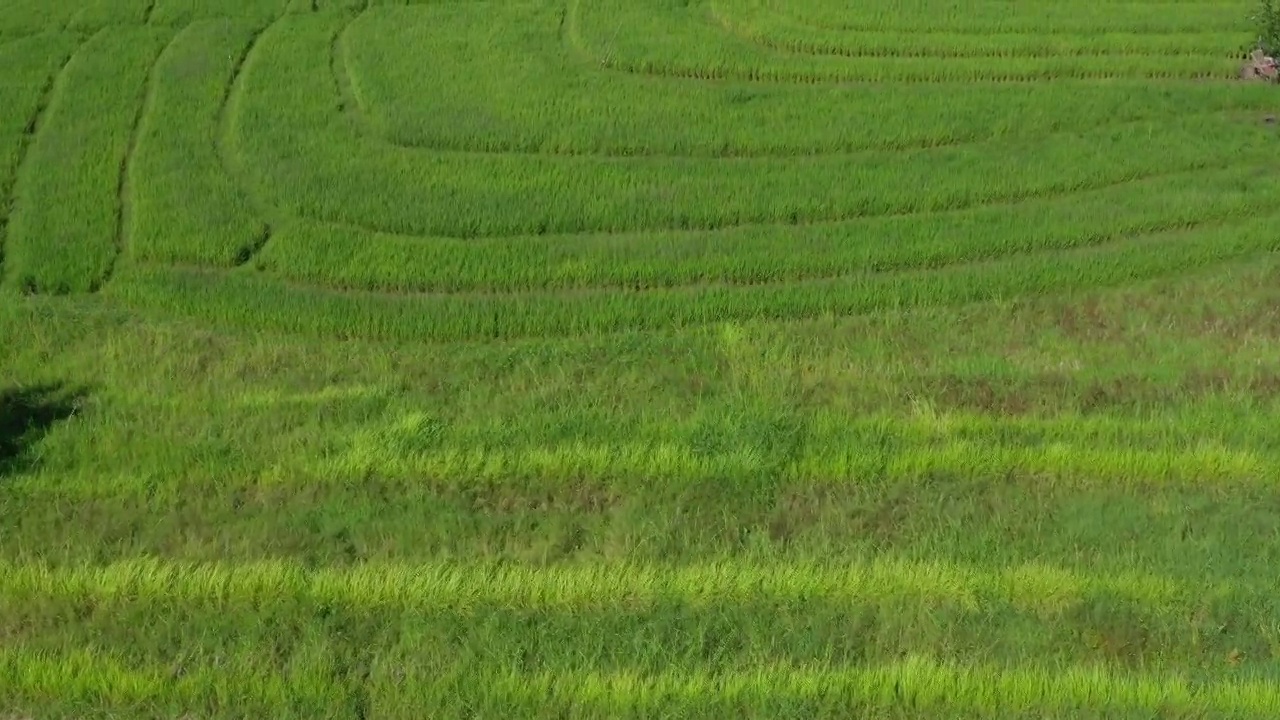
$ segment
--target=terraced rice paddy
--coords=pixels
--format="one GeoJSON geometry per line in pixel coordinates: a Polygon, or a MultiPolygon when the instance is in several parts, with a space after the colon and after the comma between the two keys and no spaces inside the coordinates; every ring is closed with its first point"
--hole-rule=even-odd
{"type": "Polygon", "coordinates": [[[415,3],[370,0],[0,0],[0,717],[538,718],[1280,718],[1280,146],[1280,88],[1234,81],[1250,33],[1248,1],[596,0],[415,3]]]}

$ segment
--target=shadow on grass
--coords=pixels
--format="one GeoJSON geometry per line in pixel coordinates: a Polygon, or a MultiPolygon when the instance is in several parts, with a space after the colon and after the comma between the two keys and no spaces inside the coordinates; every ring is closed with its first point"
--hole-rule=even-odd
{"type": "Polygon", "coordinates": [[[88,393],[83,389],[70,389],[60,385],[44,385],[32,387],[0,389],[0,477],[31,469],[35,463],[30,451],[32,446],[56,424],[69,418],[73,415],[88,393]]]}

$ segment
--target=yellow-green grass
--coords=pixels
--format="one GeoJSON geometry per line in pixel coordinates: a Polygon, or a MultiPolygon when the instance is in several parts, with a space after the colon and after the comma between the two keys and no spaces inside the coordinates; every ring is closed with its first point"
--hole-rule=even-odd
{"type": "Polygon", "coordinates": [[[188,669],[181,663],[135,667],[103,653],[82,650],[63,655],[18,649],[4,651],[5,680],[22,706],[35,706],[56,693],[55,706],[63,713],[90,709],[130,713],[142,708],[163,708],[161,715],[179,717],[185,707],[226,705],[232,697],[239,710],[285,718],[304,718],[336,712],[356,717],[413,716],[424,706],[467,716],[545,715],[551,717],[650,717],[666,711],[684,717],[794,717],[841,716],[851,711],[863,716],[907,718],[940,711],[957,718],[1033,715],[1044,718],[1144,718],[1154,715],[1201,715],[1218,711],[1240,718],[1268,718],[1275,709],[1276,687],[1268,682],[1191,683],[1179,678],[1133,678],[1090,666],[1038,671],[956,666],[914,656],[874,669],[850,668],[831,670],[775,664],[750,671],[715,675],[679,670],[647,675],[632,672],[575,674],[525,673],[506,668],[441,675],[409,675],[403,667],[362,664],[362,658],[336,658],[322,640],[312,640],[293,657],[288,675],[273,674],[258,658],[243,652],[228,657],[225,670],[188,669]],[[1052,702],[1028,702],[1049,696],[1052,702]]]}
{"type": "Polygon", "coordinates": [[[1248,2],[837,2],[833,0],[406,2],[399,0],[13,0],[0,26],[0,717],[545,718],[1272,718],[1280,715],[1280,522],[1280,259],[1274,87],[1231,81],[1250,28],[1248,2]]]}

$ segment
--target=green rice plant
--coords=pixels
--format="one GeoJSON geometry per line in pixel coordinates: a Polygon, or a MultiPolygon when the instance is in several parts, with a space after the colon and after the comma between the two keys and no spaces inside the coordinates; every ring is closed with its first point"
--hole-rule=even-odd
{"type": "MultiPolygon", "coordinates": [[[[10,646],[0,651],[0,686],[6,699],[6,707],[39,715],[48,713],[77,714],[110,711],[133,713],[139,712],[178,716],[198,708],[203,712],[217,712],[232,701],[237,711],[284,718],[315,717],[346,701],[346,691],[333,683],[331,670],[316,658],[296,657],[294,667],[286,674],[269,673],[242,651],[217,667],[200,666],[187,668],[183,663],[139,667],[119,660],[110,653],[90,646],[61,652],[10,646]]],[[[323,656],[323,648],[312,653],[323,656]]]]}
{"type": "Polygon", "coordinates": [[[1021,3],[1013,9],[997,0],[989,0],[963,5],[941,5],[931,0],[914,0],[899,4],[873,3],[852,7],[837,0],[813,0],[802,3],[783,3],[770,0],[715,0],[724,7],[754,10],[765,7],[771,15],[793,19],[816,28],[843,29],[958,30],[980,33],[1032,32],[1045,34],[1074,33],[1140,32],[1150,34],[1179,32],[1238,31],[1242,28],[1236,16],[1221,12],[1227,7],[1245,7],[1248,0],[1233,0],[1228,3],[1182,2],[1175,12],[1156,4],[1132,3],[1113,3],[1085,8],[1075,3],[1057,3],[1041,0],[1021,3]]]}
{"type": "Polygon", "coordinates": [[[414,151],[365,140],[334,116],[340,97],[322,65],[342,18],[296,15],[269,30],[246,62],[242,84],[232,98],[231,154],[256,199],[284,214],[402,234],[475,236],[677,228],[706,229],[746,223],[797,223],[881,214],[943,210],[1083,190],[1162,173],[1246,162],[1270,150],[1267,130],[1214,115],[1191,115],[1161,123],[1138,122],[1085,133],[1000,144],[998,154],[983,144],[902,152],[884,152],[785,159],[746,159],[709,163],[687,158],[567,158],[414,151]]]}
{"type": "MultiPolygon", "coordinates": [[[[807,480],[826,479],[838,484],[879,481],[918,482],[941,473],[969,481],[1002,476],[1064,484],[1183,485],[1227,486],[1264,484],[1278,479],[1272,465],[1278,457],[1197,443],[1183,451],[1134,449],[1119,447],[1094,448],[1085,444],[1047,443],[1043,446],[1013,447],[988,442],[952,440],[934,442],[926,449],[905,444],[892,453],[878,452],[863,444],[801,456],[782,469],[788,477],[807,480]]],[[[746,445],[706,457],[684,443],[565,443],[504,450],[450,446],[416,456],[396,455],[380,446],[381,454],[373,455],[358,443],[348,453],[317,464],[311,475],[315,481],[336,484],[371,475],[402,483],[424,478],[455,483],[526,479],[551,482],[585,476],[640,484],[647,478],[675,482],[708,482],[725,477],[747,477],[769,468],[756,448],[746,445]]],[[[853,440],[832,432],[835,437],[810,436],[811,440],[830,439],[853,440]]]]}
{"type": "Polygon", "coordinates": [[[38,135],[33,139],[17,183],[15,205],[9,229],[6,269],[10,282],[28,292],[63,293],[93,291],[100,287],[110,273],[119,251],[122,206],[121,187],[131,148],[132,136],[147,83],[148,71],[166,41],[167,31],[148,29],[112,29],[99,33],[76,53],[56,83],[38,135]]]}
{"type": "Polygon", "coordinates": [[[30,143],[31,136],[37,129],[53,78],[74,49],[74,39],[64,34],[50,34],[16,41],[0,46],[0,62],[7,70],[6,82],[0,86],[0,194],[0,282],[4,279],[4,253],[11,203],[11,195],[17,172],[30,143]]]}
{"type": "Polygon", "coordinates": [[[155,23],[181,27],[196,20],[216,18],[223,18],[246,21],[257,24],[261,27],[284,14],[290,0],[156,0],[150,17],[155,23]]]}
{"type": "Polygon", "coordinates": [[[91,0],[80,4],[80,8],[71,18],[67,26],[70,30],[83,31],[94,31],[110,25],[139,25],[147,22],[154,6],[154,0],[91,0]]]}
{"type": "Polygon", "coordinates": [[[1220,712],[1243,718],[1263,718],[1273,711],[1277,692],[1274,682],[1249,678],[1196,681],[1170,674],[1141,674],[1082,664],[1062,668],[1009,669],[992,663],[967,667],[914,653],[884,665],[823,667],[815,663],[774,663],[736,671],[669,669],[649,673],[623,669],[565,673],[460,659],[452,669],[412,662],[411,648],[402,645],[390,659],[352,653],[347,665],[325,660],[333,651],[313,639],[292,658],[295,668],[288,675],[262,672],[260,661],[244,648],[226,655],[219,667],[180,661],[140,665],[119,660],[109,651],[80,649],[61,653],[9,646],[0,657],[0,680],[9,698],[33,710],[72,712],[106,708],[154,713],[196,712],[222,718],[229,695],[236,698],[236,709],[271,713],[273,717],[300,717],[358,703],[376,707],[384,717],[414,717],[426,707],[454,714],[470,709],[538,717],[649,716],[663,707],[691,717],[721,717],[729,710],[752,717],[844,717],[850,706],[899,718],[924,711],[976,717],[980,714],[1057,713],[1107,712],[1109,717],[1137,717],[1159,711],[1220,712]]]}
{"type": "Polygon", "coordinates": [[[219,20],[195,22],[176,37],[157,63],[150,106],[144,112],[131,167],[131,209],[128,248],[136,259],[147,262],[183,262],[229,266],[244,260],[265,239],[266,227],[222,165],[218,152],[221,111],[234,72],[254,33],[252,25],[219,20]]]}
{"type": "MultiPolygon", "coordinates": [[[[785,53],[726,37],[726,30],[706,21],[702,5],[649,13],[613,2],[569,3],[564,36],[582,60],[616,70],[672,78],[824,83],[858,81],[996,82],[1076,79],[1233,77],[1238,68],[1228,52],[1216,56],[1035,57],[953,58],[941,63],[931,58],[848,57],[785,53]]],[[[1221,14],[1221,7],[1209,4],[1185,7],[1185,13],[1165,13],[1137,5],[1111,7],[1134,9],[1140,16],[1129,18],[1063,8],[1055,12],[1046,4],[1036,4],[1034,17],[1019,17],[999,4],[940,13],[937,7],[921,3],[914,11],[873,5],[862,11],[842,8],[836,30],[920,32],[1027,33],[1050,27],[1079,34],[1233,31],[1240,33],[1239,22],[1221,14]]]]}
{"type": "Polygon", "coordinates": [[[1203,83],[1170,88],[1145,82],[997,84],[981,87],[931,84],[831,86],[743,83],[707,85],[664,81],[600,71],[554,52],[558,18],[554,9],[513,7],[501,9],[465,3],[417,6],[366,13],[345,28],[337,45],[336,73],[350,89],[347,105],[360,107],[372,130],[395,143],[445,150],[566,154],[669,155],[732,157],[810,155],[871,149],[909,149],[1009,137],[1036,137],[1066,129],[1074,131],[1144,118],[1159,119],[1218,109],[1265,110],[1275,98],[1262,87],[1241,88],[1203,83]],[[424,62],[437,69],[428,75],[419,71],[424,62]]]}
{"type": "MultiPolygon", "coordinates": [[[[339,11],[353,12],[366,10],[372,5],[379,4],[376,0],[334,0],[291,0],[289,7],[289,13],[303,13],[339,11]]],[[[394,4],[404,4],[398,2],[394,4]]]]}
{"type": "Polygon", "coordinates": [[[859,272],[834,278],[795,283],[748,286],[711,285],[635,292],[585,291],[571,295],[533,293],[506,296],[446,295],[391,296],[353,293],[339,296],[327,290],[298,288],[276,281],[190,270],[140,269],[109,293],[139,311],[196,316],[222,327],[269,328],[278,332],[303,332],[322,336],[446,340],[574,335],[697,325],[730,320],[806,318],[911,307],[958,304],[1082,288],[1131,283],[1275,249],[1275,216],[1261,216],[1225,226],[1154,234],[1139,241],[1044,255],[1029,254],[930,271],[878,274],[859,272]]]}
{"type": "Polygon", "coordinates": [[[1134,32],[1122,27],[1087,33],[1047,32],[1048,23],[1037,26],[1034,31],[983,32],[931,31],[846,30],[815,27],[755,3],[730,0],[713,0],[710,4],[716,20],[728,31],[762,45],[806,53],[852,57],[931,57],[950,62],[956,58],[979,57],[983,58],[1109,56],[1199,56],[1203,59],[1219,57],[1238,37],[1238,32],[1225,30],[1210,31],[1200,28],[1190,32],[1134,32]]]}
{"type": "Polygon", "coordinates": [[[281,277],[333,288],[403,292],[510,292],[611,287],[637,290],[702,283],[758,284],[820,279],[860,272],[892,272],[995,259],[1021,253],[1087,247],[1137,235],[1205,224],[1248,214],[1256,209],[1255,195],[1269,186],[1257,183],[1255,169],[1232,169],[1161,177],[1078,194],[951,212],[885,217],[817,225],[744,227],[718,231],[652,232],[597,235],[541,235],[467,240],[399,236],[313,222],[295,222],[278,229],[270,246],[256,260],[256,266],[281,277]]]}
{"type": "Polygon", "coordinates": [[[17,36],[26,36],[46,31],[56,31],[65,29],[85,4],[80,0],[11,0],[6,2],[4,17],[0,25],[0,30],[17,36]]]}
{"type": "Polygon", "coordinates": [[[1280,555],[1274,512],[1280,460],[1280,215],[1272,208],[1275,90],[1231,82],[1248,0],[1164,3],[704,0],[406,4],[403,0],[11,0],[0,19],[0,132],[0,399],[28,386],[87,387],[72,416],[22,404],[0,406],[0,471],[0,717],[654,717],[1273,718],[1280,705],[1274,574],[1280,555]]]}
{"type": "MultiPolygon", "coordinates": [[[[745,565],[729,560],[693,566],[619,564],[544,568],[438,563],[430,565],[368,564],[342,570],[309,571],[297,563],[261,562],[237,566],[176,564],[148,561],[60,569],[9,565],[0,594],[6,612],[4,628],[27,649],[72,655],[95,633],[115,646],[111,655],[123,667],[150,668],[177,662],[193,672],[230,660],[236,676],[269,667],[270,652],[252,653],[264,645],[302,665],[316,649],[339,675],[343,661],[377,657],[422,684],[428,675],[515,668],[570,677],[615,672],[652,677],[678,666],[700,674],[729,676],[750,671],[764,655],[776,663],[840,668],[857,657],[864,668],[892,667],[903,654],[920,655],[945,665],[954,663],[955,646],[977,641],[1002,646],[1011,658],[1059,645],[1023,668],[1028,672],[1088,662],[1092,649],[1067,640],[1074,633],[1114,631],[1114,621],[1141,622],[1148,637],[1149,666],[1136,678],[1160,678],[1170,657],[1183,660],[1222,650],[1222,643],[1199,647],[1187,641],[1188,618],[1207,602],[1238,609],[1231,617],[1246,621],[1265,616],[1270,606],[1263,588],[1193,587],[1142,575],[1100,579],[1040,565],[1013,567],[1001,572],[941,563],[745,565]],[[174,630],[201,633],[200,649],[174,648],[174,630]],[[78,628],[65,627],[64,620],[86,605],[94,609],[78,628]],[[1041,644],[1028,644],[1027,625],[1047,625],[1041,644]],[[145,616],[152,622],[121,626],[120,619],[145,616]],[[634,648],[619,653],[616,642],[633,637],[634,648]]],[[[1033,706],[1053,704],[1052,692],[1030,688],[1023,700],[1033,706]]],[[[1240,643],[1247,633],[1235,633],[1227,642],[1240,643]]]]}
{"type": "MultiPolygon", "coordinates": [[[[77,602],[185,605],[211,610],[228,607],[307,605],[317,607],[332,605],[367,612],[423,613],[444,608],[464,609],[478,604],[558,611],[605,610],[626,603],[635,608],[673,604],[711,610],[726,603],[748,605],[756,601],[791,602],[822,599],[848,603],[873,601],[879,598],[912,598],[931,603],[955,603],[974,612],[988,603],[1008,603],[1054,616],[1094,595],[1116,596],[1177,616],[1172,604],[1194,604],[1198,593],[1211,594],[1211,588],[1188,588],[1166,578],[1137,575],[1097,577],[1037,564],[994,571],[960,565],[883,560],[867,563],[804,562],[781,565],[723,562],[671,566],[629,563],[537,567],[439,562],[424,564],[372,563],[346,568],[307,569],[295,562],[265,561],[241,564],[198,564],[136,559],[100,566],[56,567],[5,562],[0,595],[12,612],[44,613],[33,606],[24,611],[18,607],[39,598],[57,604],[77,602]]],[[[1241,589],[1225,588],[1220,592],[1233,593],[1241,589]]],[[[1260,594],[1242,605],[1266,597],[1260,594]]]]}
{"type": "Polygon", "coordinates": [[[42,443],[40,471],[6,479],[5,557],[91,562],[148,555],[228,563],[286,556],[317,566],[364,558],[425,562],[443,558],[524,560],[645,558],[656,562],[747,555],[784,564],[808,557],[947,559],[999,568],[1037,559],[1090,573],[1155,572],[1198,587],[1214,580],[1249,583],[1276,562],[1267,507],[1274,453],[1275,391],[1260,383],[1274,354],[1273,264],[1261,256],[1216,271],[1112,292],[1086,290],[1065,297],[788,324],[742,323],[735,350],[720,325],[697,331],[501,343],[345,342],[272,333],[211,331],[201,322],[157,323],[100,301],[15,303],[2,308],[4,365],[25,374],[102,378],[89,413],[42,443]],[[769,501],[746,503],[741,479],[756,474],[769,449],[755,403],[728,401],[766,392],[747,378],[768,376],[806,423],[798,464],[811,463],[818,476],[782,481],[769,501]],[[724,469],[699,476],[692,464],[638,477],[646,449],[659,469],[663,454],[724,469]],[[429,475],[445,452],[472,458],[452,478],[429,475]],[[880,469],[892,460],[895,471],[922,470],[889,483],[880,469]],[[1186,384],[1199,372],[1219,376],[1212,388],[1186,384]],[[965,468],[986,450],[999,455],[972,473],[965,468]],[[1064,314],[1070,310],[1093,314],[1088,330],[1064,314]],[[847,463],[849,482],[822,475],[847,463]],[[328,388],[329,403],[317,405],[310,399],[328,388]],[[1087,461],[1102,458],[1105,472],[1095,474],[1087,461]]]}
{"type": "MultiPolygon", "coordinates": [[[[1244,718],[1267,718],[1280,704],[1276,683],[1264,680],[1193,683],[1179,677],[1129,676],[1096,666],[1078,666],[1055,670],[1010,670],[993,666],[961,667],[913,654],[898,663],[870,668],[846,668],[833,672],[810,667],[771,666],[734,674],[703,674],[674,671],[647,676],[634,673],[544,674],[516,676],[500,672],[471,680],[486,688],[487,706],[496,709],[510,703],[552,703],[577,717],[603,712],[616,717],[640,717],[663,708],[683,715],[715,717],[731,710],[753,717],[769,717],[781,712],[792,717],[843,716],[850,705],[866,712],[935,713],[1011,714],[1034,712],[1107,712],[1108,716],[1143,717],[1155,712],[1221,712],[1244,718]]],[[[468,694],[456,698],[460,708],[480,699],[468,694]]],[[[454,688],[464,694],[461,682],[454,688]]]]}

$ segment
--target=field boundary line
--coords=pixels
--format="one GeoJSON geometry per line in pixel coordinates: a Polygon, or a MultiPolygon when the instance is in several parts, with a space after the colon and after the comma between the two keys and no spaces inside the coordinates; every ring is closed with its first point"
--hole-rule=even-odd
{"type": "Polygon", "coordinates": [[[73,60],[92,40],[105,31],[104,27],[77,44],[66,55],[57,68],[46,80],[35,109],[26,124],[13,174],[12,185],[8,190],[6,198],[0,199],[8,204],[5,216],[0,219],[0,286],[7,280],[7,270],[5,249],[8,239],[9,223],[18,200],[17,193],[31,148],[36,142],[40,131],[45,121],[46,113],[55,100],[64,80],[65,72],[73,60]]]}
{"type": "Polygon", "coordinates": [[[130,222],[132,213],[133,159],[136,154],[143,124],[154,107],[157,68],[178,41],[189,29],[189,25],[174,33],[158,54],[153,58],[147,73],[144,89],[133,120],[125,152],[120,164],[117,186],[117,207],[115,240],[116,252],[103,277],[90,292],[96,292],[112,278],[117,265],[129,249],[130,222]]]}

